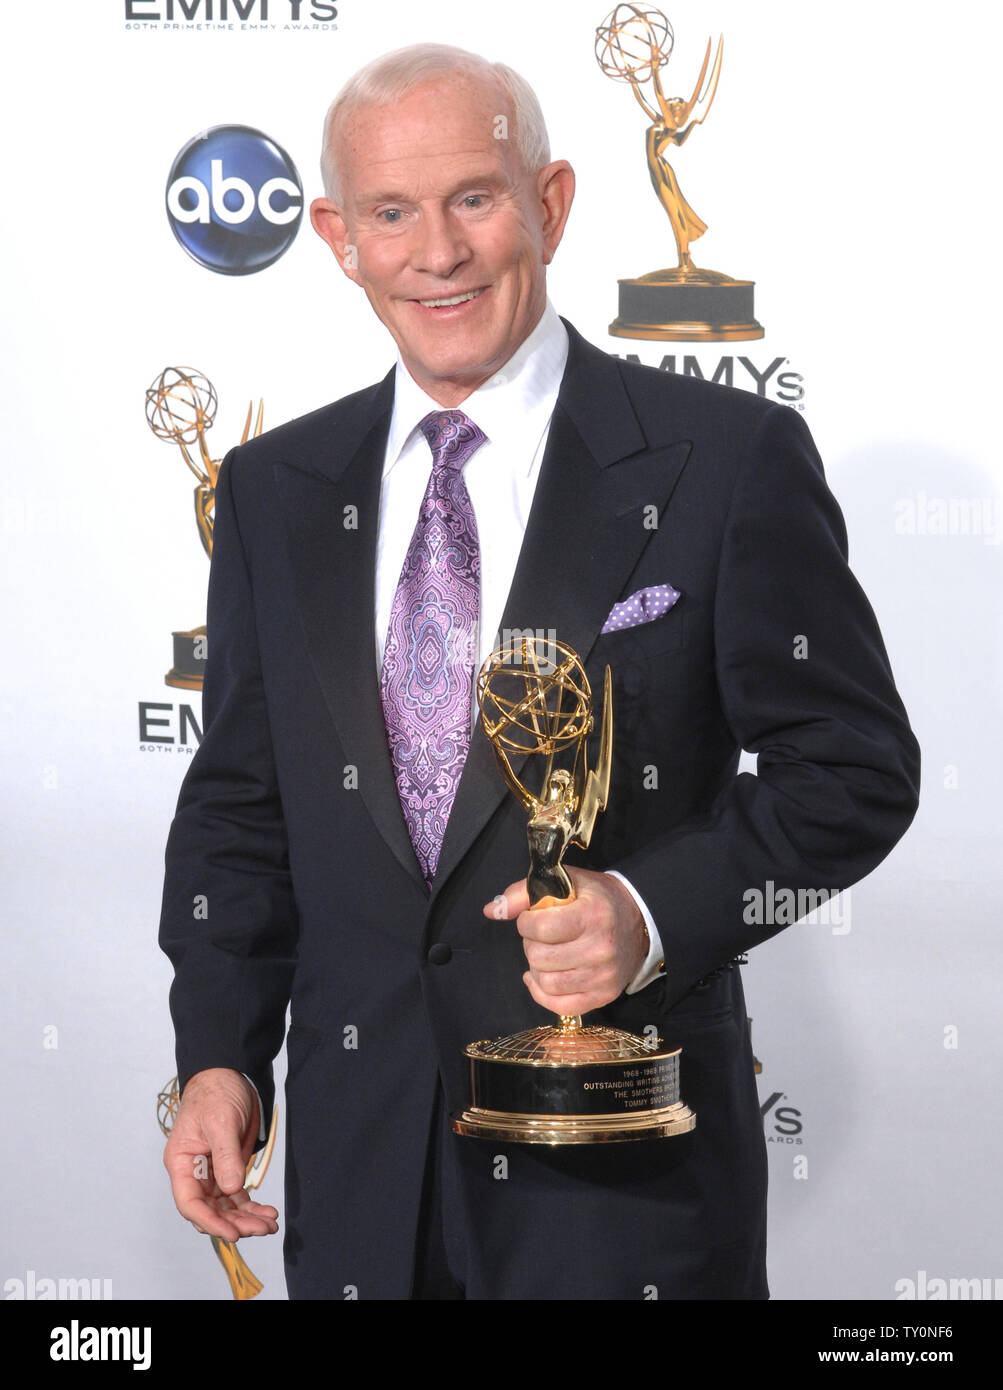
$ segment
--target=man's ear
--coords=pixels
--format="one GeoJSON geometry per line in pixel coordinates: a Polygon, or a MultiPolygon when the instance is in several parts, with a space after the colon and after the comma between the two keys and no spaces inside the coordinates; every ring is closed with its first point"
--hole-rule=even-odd
{"type": "Polygon", "coordinates": [[[348,227],[338,207],[327,198],[318,198],[313,201],[310,207],[310,219],[315,231],[331,248],[343,272],[357,284],[362,284],[357,269],[357,254],[355,246],[350,242],[348,227]]]}
{"type": "Polygon", "coordinates": [[[543,215],[542,235],[543,239],[543,264],[550,264],[562,238],[575,193],[575,176],[572,166],[565,160],[557,160],[543,167],[537,175],[537,195],[541,203],[543,215]]]}

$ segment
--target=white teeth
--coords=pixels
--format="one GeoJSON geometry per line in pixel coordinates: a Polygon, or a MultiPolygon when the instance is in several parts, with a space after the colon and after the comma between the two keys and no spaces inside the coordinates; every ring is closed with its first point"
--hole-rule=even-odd
{"type": "Polygon", "coordinates": [[[425,307],[447,307],[456,305],[467,301],[476,297],[480,293],[480,289],[447,298],[420,300],[419,302],[425,307]]]}

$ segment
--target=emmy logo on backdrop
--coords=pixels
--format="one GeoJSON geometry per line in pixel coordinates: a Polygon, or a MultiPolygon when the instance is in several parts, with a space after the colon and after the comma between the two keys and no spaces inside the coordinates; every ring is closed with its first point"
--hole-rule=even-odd
{"type": "MultiPolygon", "coordinates": [[[[508,1037],[471,1043],[465,1050],[470,1069],[471,1106],[452,1121],[454,1132],[465,1136],[552,1145],[668,1137],[693,1129],[696,1117],[679,1097],[679,1050],[606,1025],[584,1025],[578,1016],[561,1016],[557,1025],[533,1028],[508,1037]]],[[[494,651],[479,671],[477,687],[481,723],[506,783],[529,813],[527,887],[531,910],[559,906],[575,899],[574,886],[561,861],[571,843],[588,848],[598,814],[607,807],[612,765],[612,680],[609,666],[605,670],[601,728],[595,769],[587,766],[587,739],[594,726],[591,689],[580,659],[570,647],[553,639],[520,637],[494,651]],[[544,760],[535,793],[523,779],[536,758],[544,760]]]]}
{"type": "MultiPolygon", "coordinates": [[[[200,539],[208,557],[212,555],[215,490],[220,461],[210,456],[205,434],[214,422],[218,402],[215,388],[205,376],[189,367],[167,367],[146,391],[146,417],[150,428],[159,439],[176,444],[197,482],[194,492],[195,519],[200,539]],[[199,461],[194,460],[187,446],[198,443],[199,461]]],[[[207,630],[204,625],[188,631],[173,632],[173,666],[165,677],[165,685],[201,691],[207,647],[207,630]]],[[[245,443],[249,437],[253,402],[249,403],[247,415],[240,443],[245,443]]],[[[254,438],[262,433],[263,404],[261,400],[256,416],[254,438]]]]}
{"type": "Polygon", "coordinates": [[[710,39],[690,98],[666,97],[660,72],[668,63],[674,44],[674,32],[665,14],[653,7],[621,2],[596,30],[595,53],[601,71],[613,80],[629,83],[634,96],[651,123],[646,132],[647,163],[652,185],[670,221],[677,248],[678,264],[634,279],[619,279],[619,315],[608,328],[611,335],[631,338],[688,341],[749,340],[763,337],[764,330],[754,317],[754,283],[693,265],[689,246],[707,230],[707,224],[690,208],[668,156],[680,148],[708,115],[716,95],[722,63],[723,39],[719,39],[712,61],[710,39]]]}
{"type": "MultiPolygon", "coordinates": [[[[240,1255],[236,1243],[210,1236],[212,1247],[227,1275],[234,1299],[240,1301],[250,1300],[260,1292],[263,1286],[240,1255]]],[[[277,1133],[278,1107],[275,1105],[266,1143],[263,1148],[250,1158],[247,1165],[244,1187],[251,1192],[261,1185],[270,1163],[277,1133]]],[[[158,1123],[165,1136],[169,1136],[175,1120],[179,1104],[177,1077],[173,1077],[158,1095],[157,1110],[158,1123]]]]}

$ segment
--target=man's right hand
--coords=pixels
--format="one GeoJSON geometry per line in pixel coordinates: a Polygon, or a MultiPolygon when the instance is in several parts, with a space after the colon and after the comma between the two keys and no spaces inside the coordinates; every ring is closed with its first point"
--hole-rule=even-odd
{"type": "Polygon", "coordinates": [[[276,1208],[255,1203],[244,1188],[246,1165],[254,1147],[259,1127],[258,1104],[254,1089],[241,1073],[227,1068],[209,1068],[192,1076],[184,1089],[175,1121],[164,1152],[164,1162],[171,1180],[173,1196],[179,1212],[201,1232],[234,1242],[244,1236],[272,1234],[278,1230],[276,1208]]]}

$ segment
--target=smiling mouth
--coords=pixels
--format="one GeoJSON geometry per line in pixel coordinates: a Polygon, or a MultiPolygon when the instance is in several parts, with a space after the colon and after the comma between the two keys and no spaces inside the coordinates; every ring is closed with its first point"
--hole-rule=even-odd
{"type": "Polygon", "coordinates": [[[483,293],[483,289],[477,289],[448,297],[429,299],[419,299],[418,301],[423,307],[430,308],[452,307],[474,299],[483,293]]]}

